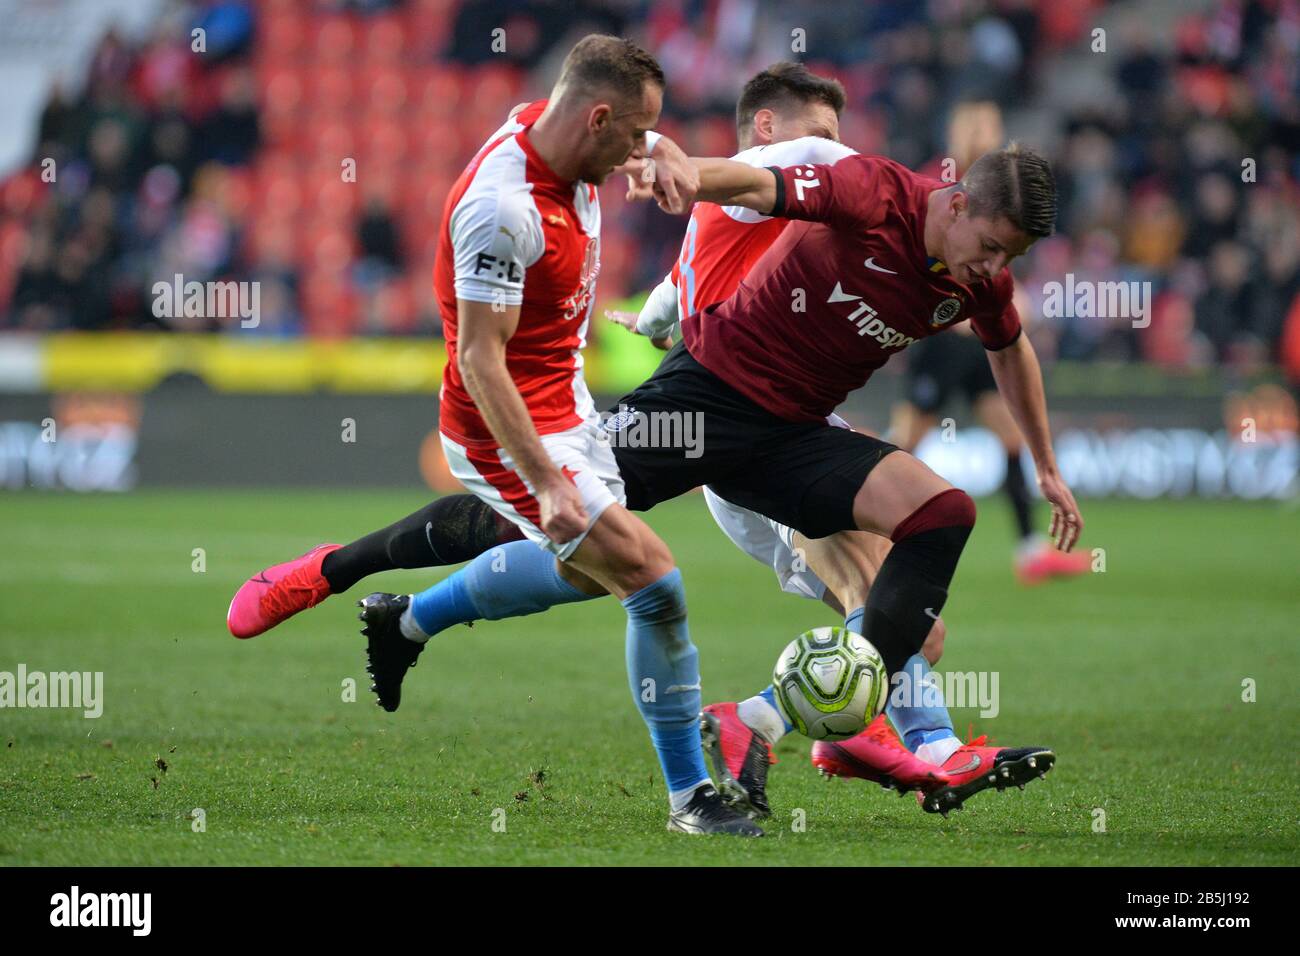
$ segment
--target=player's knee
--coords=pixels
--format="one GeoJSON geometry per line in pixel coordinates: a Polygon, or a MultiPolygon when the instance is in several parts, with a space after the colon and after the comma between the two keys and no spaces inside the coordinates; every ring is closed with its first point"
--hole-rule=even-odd
{"type": "Polygon", "coordinates": [[[941,618],[935,620],[921,650],[922,654],[931,666],[936,666],[942,656],[946,634],[946,626],[941,618]]]}
{"type": "Polygon", "coordinates": [[[584,594],[592,596],[600,596],[609,593],[605,587],[587,575],[562,560],[557,563],[559,577],[572,587],[584,594]]]}
{"type": "Polygon", "coordinates": [[[944,528],[965,529],[967,535],[976,522],[976,506],[972,497],[961,489],[951,487],[931,497],[895,526],[890,539],[896,543],[924,532],[944,528]]]}
{"type": "Polygon", "coordinates": [[[675,565],[672,554],[665,543],[647,529],[648,533],[623,539],[610,557],[610,569],[616,578],[629,593],[637,591],[658,581],[674,569],[675,565]]]}
{"type": "Polygon", "coordinates": [[[864,578],[857,581],[850,581],[842,582],[836,592],[836,598],[841,607],[851,609],[863,607],[867,602],[869,594],[869,587],[864,578]]]}

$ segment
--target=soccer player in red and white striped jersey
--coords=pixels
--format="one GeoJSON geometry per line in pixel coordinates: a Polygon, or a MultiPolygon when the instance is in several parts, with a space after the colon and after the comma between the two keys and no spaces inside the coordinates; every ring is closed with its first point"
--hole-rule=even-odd
{"type": "MultiPolygon", "coordinates": [[[[441,394],[440,434],[451,472],[474,494],[522,531],[526,540],[507,544],[418,595],[371,594],[361,602],[373,687],[383,708],[394,711],[400,703],[401,682],[431,636],[459,623],[528,614],[550,606],[614,593],[626,608],[628,681],[661,763],[670,803],[669,830],[754,836],[763,832],[724,801],[712,785],[701,753],[699,656],[689,637],[682,578],[666,545],[625,507],[624,485],[582,376],[582,357],[600,258],[598,185],[632,156],[650,153],[646,138],[659,117],[665,77],[653,57],[626,39],[592,35],[576,43],[549,98],[520,108],[474,157],[448,194],[434,276],[435,292],[446,335],[448,356],[441,394]]],[[[685,212],[698,180],[672,142],[661,137],[652,147],[666,201],[685,212]]],[[[237,636],[249,636],[284,616],[262,612],[277,583],[252,580],[237,594],[228,619],[237,636]]],[[[321,575],[327,553],[284,577],[321,575]]]]}

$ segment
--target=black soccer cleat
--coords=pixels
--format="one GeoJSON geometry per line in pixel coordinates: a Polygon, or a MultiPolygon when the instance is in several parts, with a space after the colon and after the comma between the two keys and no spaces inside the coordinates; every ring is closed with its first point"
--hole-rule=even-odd
{"type": "Polygon", "coordinates": [[[398,709],[401,699],[401,685],[408,669],[413,668],[425,645],[408,639],[401,631],[400,620],[410,601],[409,596],[374,592],[356,603],[362,609],[358,617],[365,625],[360,633],[368,638],[366,669],[374,681],[369,689],[377,695],[379,706],[390,713],[398,709]]]}
{"type": "Polygon", "coordinates": [[[711,761],[723,800],[753,819],[763,819],[771,816],[765,790],[768,769],[775,760],[769,745],[740,720],[734,702],[708,705],[701,715],[700,729],[703,748],[711,761]]]}
{"type": "Polygon", "coordinates": [[[704,784],[697,788],[686,806],[671,813],[667,825],[668,830],[696,835],[707,834],[720,834],[750,837],[760,837],[764,832],[744,814],[726,804],[716,789],[710,784],[704,784]]]}
{"type": "Polygon", "coordinates": [[[1023,789],[1026,783],[1045,776],[1054,765],[1057,756],[1051,749],[1042,747],[1008,748],[993,748],[982,746],[983,737],[971,744],[961,748],[946,761],[943,767],[944,772],[954,778],[954,782],[923,796],[922,805],[925,812],[946,814],[952,810],[961,809],[965,801],[981,791],[992,788],[1002,792],[1013,786],[1023,789]]]}

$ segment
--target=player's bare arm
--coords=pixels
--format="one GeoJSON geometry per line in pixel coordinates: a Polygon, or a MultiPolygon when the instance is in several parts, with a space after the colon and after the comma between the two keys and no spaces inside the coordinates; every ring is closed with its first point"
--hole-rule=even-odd
{"type": "Polygon", "coordinates": [[[1041,369],[1035,352],[1027,336],[1022,333],[1015,342],[1005,348],[987,353],[999,391],[1005,399],[1034,459],[1040,489],[1053,508],[1049,532],[1059,549],[1068,552],[1073,548],[1083,528],[1083,521],[1073,496],[1058,470],[1052,446],[1041,369]]]}
{"type": "Polygon", "coordinates": [[[506,345],[518,325],[520,310],[518,306],[497,307],[493,304],[457,299],[459,324],[458,368],[468,391],[496,440],[515,462],[520,472],[534,488],[541,510],[543,531],[556,542],[563,543],[583,533],[588,523],[578,490],[559,470],[544,450],[524,402],[506,366],[506,345]]]}
{"type": "MultiPolygon", "coordinates": [[[[742,206],[764,214],[772,213],[777,197],[777,181],[772,170],[726,159],[710,158],[692,158],[691,162],[699,172],[699,188],[695,195],[695,201],[742,206]]],[[[669,212],[674,212],[667,203],[667,195],[662,195],[656,183],[655,196],[661,208],[669,212]]]]}

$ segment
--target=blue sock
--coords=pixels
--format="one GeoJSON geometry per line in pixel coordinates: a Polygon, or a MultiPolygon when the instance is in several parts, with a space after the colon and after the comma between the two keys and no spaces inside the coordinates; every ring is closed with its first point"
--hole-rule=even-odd
{"type": "Polygon", "coordinates": [[[685,597],[680,571],[675,568],[659,580],[627,597],[622,603],[628,614],[626,656],[629,684],[658,755],[674,809],[684,805],[694,787],[710,780],[702,755],[699,725],[701,702],[698,652],[689,639],[685,597]]]}
{"type": "Polygon", "coordinates": [[[595,596],[582,593],[560,577],[554,556],[530,541],[516,541],[488,550],[449,577],[413,597],[410,607],[412,616],[424,634],[433,635],[455,624],[484,619],[493,620],[536,613],[558,604],[587,600],[595,596]]]}
{"type": "Polygon", "coordinates": [[[844,627],[848,630],[859,635],[863,634],[865,606],[860,606],[849,612],[845,620],[844,627]]]}
{"type": "Polygon", "coordinates": [[[907,748],[915,753],[922,744],[956,736],[948,710],[944,704],[941,690],[931,675],[929,662],[918,652],[907,660],[902,670],[895,674],[886,711],[907,748]]]}

